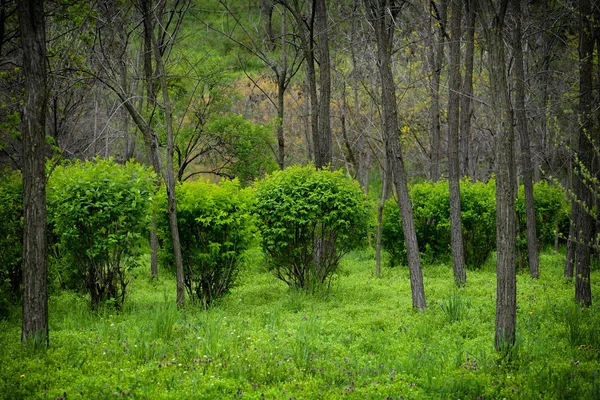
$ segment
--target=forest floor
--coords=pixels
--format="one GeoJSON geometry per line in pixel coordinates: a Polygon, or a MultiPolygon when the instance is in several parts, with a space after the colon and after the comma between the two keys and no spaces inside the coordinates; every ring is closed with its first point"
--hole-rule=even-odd
{"type": "Polygon", "coordinates": [[[128,397],[146,399],[206,399],[237,398],[257,399],[416,398],[524,398],[600,398],[600,270],[592,271],[593,308],[582,311],[573,305],[574,281],[563,278],[564,254],[546,250],[541,256],[540,280],[532,280],[524,270],[518,273],[517,343],[509,355],[501,356],[494,350],[496,276],[493,258],[481,270],[469,271],[465,288],[454,287],[451,265],[425,265],[423,269],[428,308],[422,312],[412,310],[407,268],[384,268],[380,280],[374,276],[375,264],[373,251],[354,252],[346,257],[329,290],[314,296],[291,290],[265,270],[259,251],[253,252],[241,276],[237,288],[207,311],[190,305],[179,311],[175,306],[175,284],[173,276],[165,273],[153,281],[148,267],[134,269],[124,310],[118,312],[108,307],[91,313],[86,296],[70,292],[57,292],[50,297],[50,347],[42,351],[20,345],[20,317],[18,309],[9,320],[0,321],[0,396],[8,399],[31,398],[96,399],[128,397]]]}

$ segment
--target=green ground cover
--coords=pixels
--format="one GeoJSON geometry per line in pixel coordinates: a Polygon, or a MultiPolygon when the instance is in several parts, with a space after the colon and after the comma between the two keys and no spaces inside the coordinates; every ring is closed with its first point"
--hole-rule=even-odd
{"type": "MultiPolygon", "coordinates": [[[[182,310],[175,309],[175,279],[164,273],[158,281],[151,279],[149,267],[136,268],[122,312],[104,308],[91,314],[87,297],[70,292],[61,292],[50,296],[51,347],[41,352],[20,345],[20,317],[17,309],[8,320],[0,321],[0,396],[8,399],[31,398],[102,399],[106,398],[195,399],[246,398],[250,399],[417,398],[562,398],[600,398],[600,312],[597,299],[591,309],[582,311],[573,306],[574,283],[562,277],[564,255],[549,251],[542,253],[540,280],[532,281],[525,271],[518,274],[518,341],[510,357],[500,357],[493,349],[496,285],[493,258],[479,271],[469,271],[466,287],[455,289],[450,265],[427,265],[423,268],[428,307],[425,312],[412,311],[407,268],[385,269],[381,280],[374,277],[374,254],[370,251],[353,252],[343,260],[341,269],[327,292],[310,295],[288,289],[265,270],[259,251],[254,250],[235,289],[207,311],[189,306],[182,310]]],[[[592,294],[599,296],[600,271],[592,272],[592,294]]]]}

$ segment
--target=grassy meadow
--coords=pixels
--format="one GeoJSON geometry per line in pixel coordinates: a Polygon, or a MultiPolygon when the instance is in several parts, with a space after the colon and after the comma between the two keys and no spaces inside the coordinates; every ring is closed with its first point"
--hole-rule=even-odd
{"type": "Polygon", "coordinates": [[[463,399],[600,398],[600,317],[598,303],[600,272],[592,272],[593,308],[583,311],[573,306],[574,282],[562,277],[564,254],[547,251],[541,255],[541,278],[534,282],[524,270],[518,273],[518,342],[509,355],[501,357],[494,351],[495,301],[495,262],[492,258],[481,270],[468,272],[467,286],[456,290],[449,264],[425,265],[423,269],[428,308],[424,313],[412,310],[407,268],[384,268],[382,279],[375,278],[374,252],[367,250],[348,254],[328,291],[312,295],[290,290],[265,270],[259,250],[251,252],[236,288],[208,311],[190,305],[179,311],[175,306],[175,280],[166,272],[153,281],[148,267],[134,269],[124,309],[120,313],[108,307],[91,314],[88,297],[68,291],[50,296],[51,347],[39,351],[20,345],[20,315],[17,309],[9,320],[0,321],[0,397],[11,399],[29,398],[98,399],[130,398],[147,399],[355,399],[435,399],[440,398],[463,399]]]}

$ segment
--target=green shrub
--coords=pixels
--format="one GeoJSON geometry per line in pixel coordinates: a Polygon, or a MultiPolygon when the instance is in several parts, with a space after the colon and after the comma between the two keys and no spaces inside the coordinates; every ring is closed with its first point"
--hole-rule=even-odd
{"type": "MultiPolygon", "coordinates": [[[[421,254],[427,261],[438,260],[448,260],[451,252],[450,244],[449,189],[447,181],[416,183],[411,189],[410,193],[416,232],[421,254]]],[[[490,253],[495,247],[495,182],[492,180],[487,183],[478,182],[474,183],[464,179],[461,183],[461,203],[465,260],[467,267],[476,268],[482,266],[490,253]]],[[[390,262],[392,266],[399,264],[406,264],[406,253],[399,208],[396,200],[391,199],[386,202],[383,215],[382,238],[382,245],[390,255],[390,262]]]]}
{"type": "Polygon", "coordinates": [[[486,183],[480,182],[473,183],[467,180],[461,181],[461,211],[463,230],[463,236],[465,255],[465,262],[468,268],[475,269],[482,267],[492,251],[496,249],[496,183],[493,179],[486,183]]]}
{"type": "Polygon", "coordinates": [[[369,215],[367,202],[357,182],[345,177],[341,171],[317,170],[311,165],[305,167],[295,166],[282,171],[277,171],[255,184],[256,190],[255,209],[258,216],[258,224],[262,237],[262,247],[267,255],[270,269],[276,276],[291,287],[313,290],[329,282],[338,265],[339,260],[344,254],[360,245],[366,237],[369,215]]]}
{"type": "MultiPolygon", "coordinates": [[[[567,237],[569,227],[570,205],[562,188],[545,181],[540,181],[534,185],[534,196],[536,220],[537,240],[539,248],[554,245],[555,237],[567,237]]],[[[526,216],[525,209],[524,188],[521,184],[516,204],[516,208],[519,224],[519,236],[517,242],[522,253],[526,254],[527,239],[526,216]]],[[[526,256],[521,258],[526,261],[526,256]]]]}
{"type": "MultiPolygon", "coordinates": [[[[250,212],[251,204],[251,196],[249,191],[240,189],[239,180],[222,181],[218,186],[205,181],[185,182],[177,186],[177,215],[184,269],[184,280],[188,294],[193,301],[199,301],[206,306],[230,290],[235,281],[243,254],[253,240],[253,226],[250,212]]],[[[166,193],[164,189],[159,192],[156,204],[157,216],[157,233],[163,244],[161,259],[164,265],[174,268],[174,263],[167,207],[166,193]]]]}
{"type": "Polygon", "coordinates": [[[10,304],[17,302],[20,297],[20,287],[22,279],[21,268],[23,225],[22,220],[23,215],[22,182],[20,172],[8,170],[0,170],[0,219],[2,223],[0,227],[0,318],[7,317],[10,304]]]}
{"type": "MultiPolygon", "coordinates": [[[[118,308],[123,303],[128,281],[126,276],[125,259],[137,255],[139,246],[146,238],[145,233],[148,223],[148,206],[154,187],[153,181],[154,177],[150,170],[131,161],[124,165],[119,165],[111,159],[97,159],[92,162],[77,162],[55,168],[48,185],[48,220],[57,239],[58,254],[62,256],[55,267],[70,271],[70,265],[77,267],[75,272],[65,274],[70,279],[76,279],[83,283],[85,290],[90,294],[92,307],[96,308],[101,302],[112,301],[118,308]]],[[[72,282],[70,284],[76,286],[81,283],[72,282]]]]}

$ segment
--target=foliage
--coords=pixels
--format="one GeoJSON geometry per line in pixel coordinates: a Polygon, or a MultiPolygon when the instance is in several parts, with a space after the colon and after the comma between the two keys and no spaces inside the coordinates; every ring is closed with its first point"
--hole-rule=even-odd
{"type": "Polygon", "coordinates": [[[6,169],[0,171],[0,219],[2,223],[0,227],[0,319],[7,316],[10,304],[15,303],[20,297],[20,287],[22,279],[21,268],[23,225],[22,177],[19,172],[6,169]]]}
{"type": "MultiPolygon", "coordinates": [[[[184,279],[186,288],[191,299],[197,301],[206,306],[229,291],[235,282],[243,255],[253,239],[253,226],[250,212],[251,198],[249,190],[240,190],[239,180],[229,181],[223,180],[218,186],[205,181],[180,183],[177,187],[177,214],[184,268],[184,279]]],[[[164,189],[159,193],[155,206],[157,213],[157,232],[163,243],[161,258],[165,265],[174,265],[167,207],[166,193],[164,189]]]]}
{"type": "MultiPolygon", "coordinates": [[[[422,256],[427,261],[447,261],[450,256],[450,241],[449,190],[447,181],[417,183],[413,186],[410,193],[418,242],[422,256]]],[[[465,255],[465,262],[469,268],[480,268],[495,247],[495,182],[492,180],[486,183],[479,182],[473,183],[464,179],[461,183],[461,206],[465,255]]],[[[390,262],[392,266],[399,264],[406,264],[406,253],[399,208],[396,200],[391,199],[386,202],[383,216],[382,239],[382,245],[390,254],[390,262]]]]}
{"type": "MultiPolygon", "coordinates": [[[[554,246],[555,238],[560,237],[564,238],[568,236],[570,209],[570,204],[567,199],[563,190],[560,186],[549,183],[546,181],[541,181],[534,184],[534,197],[538,246],[542,247],[547,246],[554,246]]],[[[520,250],[526,254],[527,238],[526,219],[524,193],[524,187],[521,185],[516,203],[516,208],[519,224],[519,234],[517,241],[520,250]]],[[[526,256],[521,258],[526,261],[526,256]]]]}
{"type": "Polygon", "coordinates": [[[495,180],[491,179],[487,183],[479,182],[473,183],[467,180],[461,181],[461,212],[463,228],[463,235],[465,254],[465,260],[467,267],[473,269],[480,268],[485,263],[491,252],[495,250],[496,242],[496,221],[495,180]]]}
{"type": "Polygon", "coordinates": [[[110,301],[119,307],[123,303],[128,281],[126,274],[126,259],[138,255],[140,244],[144,241],[148,222],[148,207],[154,186],[153,182],[154,176],[149,169],[133,162],[120,165],[109,159],[97,159],[93,161],[77,162],[55,168],[48,185],[48,220],[58,240],[57,247],[61,257],[56,263],[55,268],[68,270],[71,265],[77,268],[73,276],[80,281],[90,295],[92,307],[97,308],[101,302],[110,301]]]}
{"type": "Polygon", "coordinates": [[[256,179],[275,170],[277,166],[273,153],[274,140],[272,127],[268,125],[262,125],[254,124],[235,114],[229,114],[213,121],[208,127],[208,134],[216,139],[224,151],[215,152],[223,159],[223,167],[220,172],[229,176],[238,178],[242,184],[247,185],[256,179]]]}
{"type": "MultiPolygon", "coordinates": [[[[178,311],[175,304],[175,278],[167,272],[158,280],[152,279],[149,267],[136,267],[128,292],[128,300],[119,314],[104,306],[91,314],[82,295],[67,291],[50,296],[49,315],[52,332],[51,346],[43,352],[34,352],[20,345],[20,319],[0,320],[0,398],[33,398],[102,399],[126,397],[145,399],[286,398],[310,399],[421,398],[548,399],[593,399],[600,394],[599,314],[596,309],[582,310],[572,306],[572,286],[561,279],[565,254],[542,252],[540,280],[530,280],[526,273],[517,275],[519,289],[517,314],[520,344],[516,357],[507,365],[495,352],[493,342],[496,280],[494,267],[471,272],[467,285],[458,292],[468,312],[453,322],[440,306],[430,307],[426,313],[411,312],[410,284],[407,269],[388,270],[382,279],[373,277],[374,261],[363,252],[351,252],[341,261],[344,272],[326,296],[312,296],[288,289],[257,264],[247,270],[244,281],[216,306],[206,310],[191,306],[178,311]]],[[[447,304],[457,291],[445,265],[426,265],[423,271],[431,304],[447,304]]],[[[600,272],[594,270],[592,279],[597,280],[600,272]]]]}
{"type": "Polygon", "coordinates": [[[358,183],[344,176],[341,170],[333,172],[323,169],[316,170],[311,164],[304,167],[298,166],[290,167],[283,171],[277,171],[255,184],[256,190],[255,210],[258,217],[258,224],[262,237],[262,248],[268,256],[269,267],[276,276],[291,287],[307,290],[313,290],[328,282],[337,268],[340,259],[344,254],[360,245],[365,240],[368,221],[368,205],[358,183]]]}

